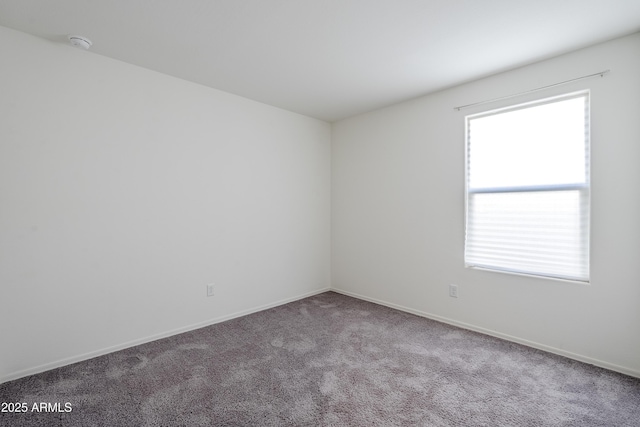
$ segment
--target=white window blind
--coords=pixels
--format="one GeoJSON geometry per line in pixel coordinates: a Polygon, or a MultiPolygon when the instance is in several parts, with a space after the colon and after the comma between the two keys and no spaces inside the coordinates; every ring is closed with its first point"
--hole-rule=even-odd
{"type": "Polygon", "coordinates": [[[590,210],[589,143],[589,92],[581,92],[474,115],[467,116],[467,200],[465,262],[467,266],[524,274],[589,282],[589,214],[590,210]]]}

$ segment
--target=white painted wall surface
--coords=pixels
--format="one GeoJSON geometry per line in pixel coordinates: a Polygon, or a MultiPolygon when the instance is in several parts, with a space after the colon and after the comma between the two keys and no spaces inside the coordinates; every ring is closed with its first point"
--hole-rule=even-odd
{"type": "Polygon", "coordinates": [[[636,34],[335,123],[332,140],[332,267],[334,289],[504,337],[635,375],[640,375],[640,175],[640,34],[636,34]],[[592,153],[591,284],[587,285],[495,273],[464,268],[464,195],[465,164],[464,115],[580,89],[591,89],[592,153]],[[534,94],[456,112],[453,107],[516,93],[605,70],[612,69],[608,77],[585,80],[534,94]],[[448,297],[448,284],[458,284],[459,298],[448,297]]]}
{"type": "Polygon", "coordinates": [[[0,27],[0,382],[163,335],[314,293],[330,287],[330,124],[66,46],[0,27]],[[206,283],[216,282],[216,296],[206,298],[206,283]]]}

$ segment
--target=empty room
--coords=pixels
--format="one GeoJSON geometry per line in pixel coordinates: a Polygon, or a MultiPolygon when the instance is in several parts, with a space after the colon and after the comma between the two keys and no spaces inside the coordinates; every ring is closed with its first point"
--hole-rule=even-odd
{"type": "Polygon", "coordinates": [[[640,426],[640,2],[636,0],[109,0],[1,0],[0,9],[0,426],[640,426]]]}

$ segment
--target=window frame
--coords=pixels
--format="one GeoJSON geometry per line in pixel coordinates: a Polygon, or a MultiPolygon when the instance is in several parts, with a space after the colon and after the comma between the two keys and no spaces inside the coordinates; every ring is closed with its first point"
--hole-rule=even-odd
{"type": "Polygon", "coordinates": [[[465,116],[465,221],[464,260],[465,268],[477,269],[515,275],[548,279],[585,284],[589,284],[591,275],[590,266],[591,199],[591,94],[589,89],[577,91],[510,105],[494,109],[471,114],[465,116]],[[584,97],[585,113],[585,146],[584,150],[585,166],[585,183],[539,185],[518,185],[498,187],[476,188],[470,188],[470,171],[471,167],[469,155],[471,147],[470,132],[470,122],[475,119],[529,108],[584,97]],[[577,190],[580,198],[586,198],[586,207],[580,210],[578,215],[579,227],[585,230],[580,236],[580,242],[581,256],[586,257],[586,278],[570,277],[552,273],[524,271],[477,263],[469,262],[467,257],[469,232],[471,197],[478,194],[573,191],[577,190]]]}

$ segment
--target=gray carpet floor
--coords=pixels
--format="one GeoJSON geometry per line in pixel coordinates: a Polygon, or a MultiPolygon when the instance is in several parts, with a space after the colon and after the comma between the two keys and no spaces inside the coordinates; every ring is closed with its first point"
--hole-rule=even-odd
{"type": "Polygon", "coordinates": [[[10,382],[0,384],[0,402],[27,403],[27,413],[0,413],[1,426],[424,426],[640,426],[640,380],[572,360],[334,293],[328,292],[279,307],[10,382]],[[31,410],[42,402],[52,404],[41,412],[31,410]]]}

